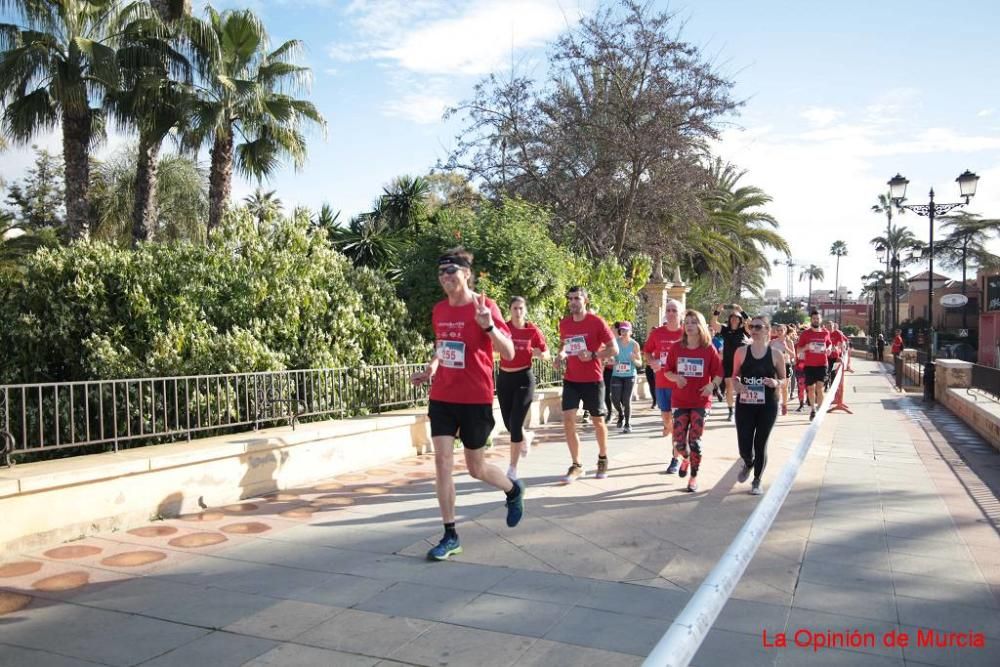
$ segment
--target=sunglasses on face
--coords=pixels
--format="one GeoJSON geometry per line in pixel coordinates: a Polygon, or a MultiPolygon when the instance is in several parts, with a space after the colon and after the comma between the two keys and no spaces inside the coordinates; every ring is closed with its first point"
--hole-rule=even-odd
{"type": "Polygon", "coordinates": [[[438,271],[438,275],[453,275],[459,271],[460,267],[453,265],[448,266],[439,268],[438,271]]]}
{"type": "Polygon", "coordinates": [[[766,329],[765,325],[761,324],[753,324],[749,327],[753,330],[758,331],[766,329]]]}

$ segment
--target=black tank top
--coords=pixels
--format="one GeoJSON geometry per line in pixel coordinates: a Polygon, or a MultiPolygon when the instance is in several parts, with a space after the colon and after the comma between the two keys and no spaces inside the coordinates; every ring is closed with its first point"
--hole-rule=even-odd
{"type": "Polygon", "coordinates": [[[745,405],[754,405],[775,404],[777,399],[775,389],[764,386],[763,378],[778,378],[772,355],[772,349],[768,345],[764,358],[755,358],[752,353],[751,346],[747,345],[745,357],[739,371],[739,380],[746,388],[745,393],[739,395],[739,402],[745,405]]]}

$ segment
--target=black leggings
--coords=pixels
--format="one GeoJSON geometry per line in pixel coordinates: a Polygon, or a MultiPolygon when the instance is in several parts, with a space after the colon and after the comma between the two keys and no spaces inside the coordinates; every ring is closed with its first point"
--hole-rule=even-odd
{"type": "Polygon", "coordinates": [[[519,371],[509,372],[501,370],[498,375],[497,386],[497,395],[503,421],[505,426],[510,434],[512,442],[517,443],[524,441],[523,426],[534,397],[535,379],[531,369],[524,369],[519,371]]]}
{"type": "Polygon", "coordinates": [[[624,415],[624,424],[630,424],[631,408],[631,397],[635,382],[635,377],[612,377],[611,384],[611,394],[613,406],[620,420],[624,415]]]}
{"type": "Polygon", "coordinates": [[[735,413],[735,422],[737,433],[740,456],[747,465],[753,464],[754,480],[760,480],[767,461],[766,449],[769,436],[777,418],[778,408],[777,402],[760,405],[747,405],[737,402],[735,413]]]}
{"type": "Polygon", "coordinates": [[[644,370],[647,382],[648,391],[651,397],[653,409],[657,407],[656,399],[655,382],[655,371],[647,364],[644,370]]]}
{"type": "Polygon", "coordinates": [[[603,373],[603,381],[605,389],[605,395],[604,395],[606,410],[606,415],[610,417],[612,409],[612,405],[611,386],[613,370],[612,366],[605,366],[603,373]]]}

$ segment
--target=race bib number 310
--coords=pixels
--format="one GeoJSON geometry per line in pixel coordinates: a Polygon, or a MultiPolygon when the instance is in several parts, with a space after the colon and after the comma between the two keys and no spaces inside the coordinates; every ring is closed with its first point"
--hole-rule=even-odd
{"type": "Polygon", "coordinates": [[[679,374],[684,377],[704,377],[704,372],[705,360],[700,358],[695,358],[679,357],[677,365],[679,374]]]}
{"type": "Polygon", "coordinates": [[[465,368],[465,343],[460,341],[439,341],[437,344],[437,356],[443,366],[449,368],[465,368]]]}

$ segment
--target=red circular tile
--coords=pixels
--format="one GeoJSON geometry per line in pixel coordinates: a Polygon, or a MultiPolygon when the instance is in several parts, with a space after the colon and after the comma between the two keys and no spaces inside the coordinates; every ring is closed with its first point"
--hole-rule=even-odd
{"type": "Polygon", "coordinates": [[[44,554],[46,557],[56,559],[75,559],[84,558],[101,553],[102,549],[98,547],[85,545],[70,545],[47,550],[44,554]]]}
{"type": "Polygon", "coordinates": [[[427,472],[412,472],[410,473],[406,473],[405,475],[407,478],[419,480],[435,478],[435,473],[427,472]]]}
{"type": "Polygon", "coordinates": [[[328,491],[333,491],[338,490],[344,488],[344,485],[338,482],[326,482],[312,487],[317,491],[323,492],[328,491]]]}
{"type": "Polygon", "coordinates": [[[227,506],[223,508],[226,512],[235,513],[245,513],[252,512],[258,509],[258,505],[251,503],[239,503],[227,506]]]}
{"type": "Polygon", "coordinates": [[[225,525],[220,528],[221,531],[232,534],[257,534],[265,532],[272,528],[266,524],[259,522],[246,522],[244,523],[237,523],[225,525]]]}
{"type": "Polygon", "coordinates": [[[28,606],[32,602],[32,597],[27,595],[5,591],[0,591],[0,616],[17,612],[28,606]]]}
{"type": "Polygon", "coordinates": [[[358,482],[363,481],[367,479],[367,475],[361,474],[344,474],[346,475],[341,475],[336,478],[338,481],[347,482],[358,482]]]}
{"type": "Polygon", "coordinates": [[[163,525],[159,526],[150,526],[142,527],[127,531],[129,534],[141,537],[160,537],[174,534],[179,531],[176,527],[163,525]]]}
{"type": "Polygon", "coordinates": [[[419,467],[424,465],[423,461],[412,459],[401,461],[398,464],[413,467],[419,467]]]}
{"type": "Polygon", "coordinates": [[[354,499],[348,496],[323,496],[312,501],[311,505],[319,507],[336,506],[345,506],[354,504],[354,499]]]}
{"type": "Polygon", "coordinates": [[[70,572],[52,576],[37,581],[32,584],[32,588],[42,591],[53,592],[72,590],[85,586],[89,581],[89,574],[85,572],[70,572]]]}
{"type": "Polygon", "coordinates": [[[317,507],[306,506],[302,506],[280,512],[279,515],[286,518],[299,519],[306,519],[311,517],[318,509],[317,507]]]}
{"type": "Polygon", "coordinates": [[[18,561],[0,565],[0,578],[18,577],[34,573],[41,569],[43,563],[36,561],[18,561]]]}
{"type": "Polygon", "coordinates": [[[108,557],[100,562],[105,565],[119,567],[137,567],[160,561],[168,557],[165,553],[157,551],[139,551],[127,552],[108,557]]]}
{"type": "Polygon", "coordinates": [[[211,532],[199,532],[177,537],[168,542],[168,545],[185,548],[197,548],[214,545],[228,540],[223,534],[211,532]]]}
{"type": "Polygon", "coordinates": [[[366,474],[373,476],[383,476],[395,474],[392,470],[380,468],[374,468],[366,471],[366,474]]]}
{"type": "Polygon", "coordinates": [[[225,514],[223,512],[216,510],[210,510],[198,513],[185,514],[180,516],[179,519],[189,522],[204,522],[217,521],[225,518],[225,514]]]}
{"type": "Polygon", "coordinates": [[[272,502],[284,502],[296,500],[300,497],[297,494],[286,492],[278,492],[280,493],[269,494],[262,497],[272,502]]]}
{"type": "Polygon", "coordinates": [[[388,493],[388,489],[382,486],[363,486],[356,489],[357,493],[365,495],[379,495],[388,493]]]}

